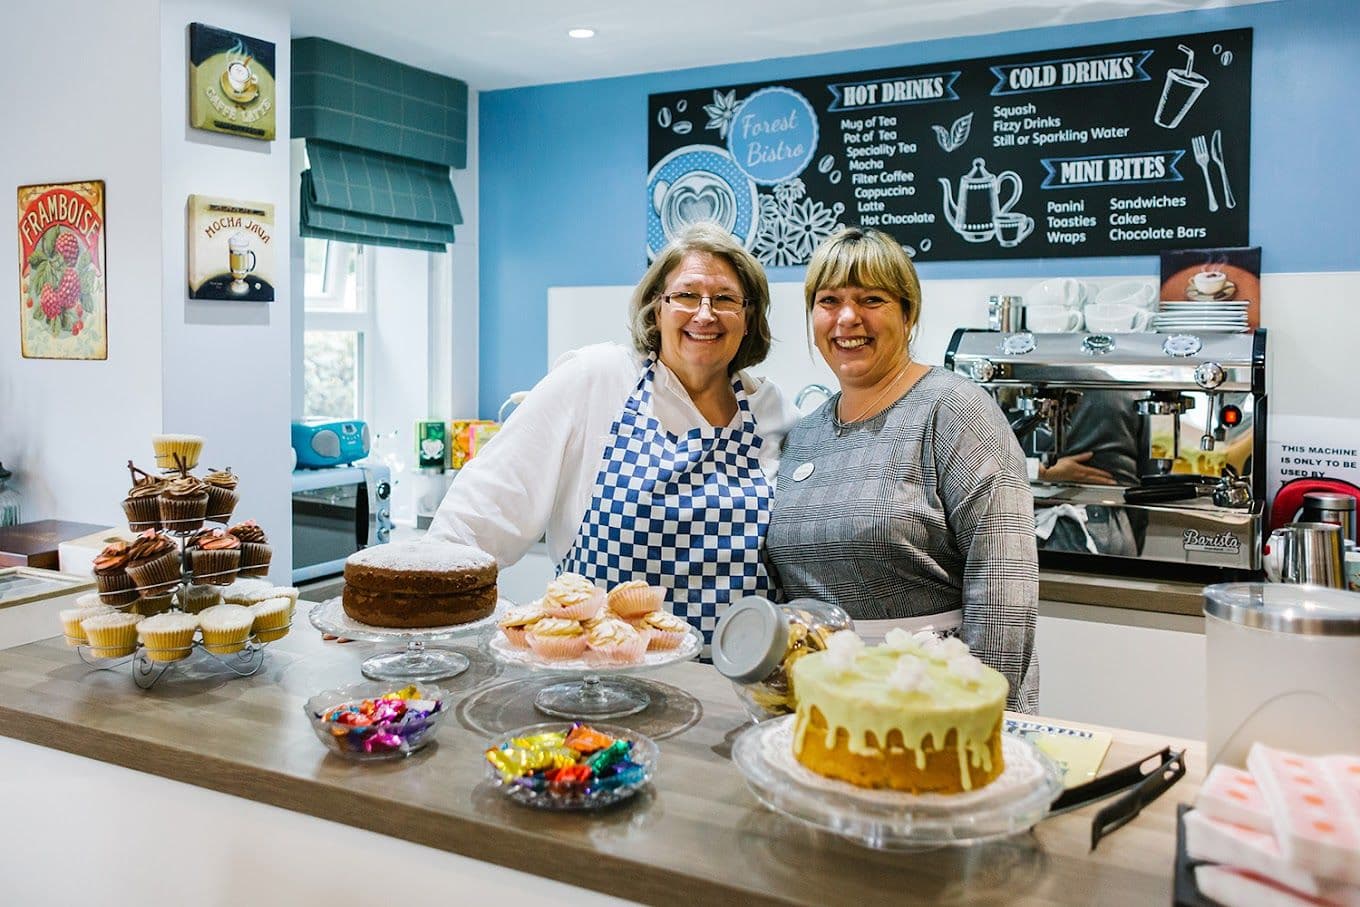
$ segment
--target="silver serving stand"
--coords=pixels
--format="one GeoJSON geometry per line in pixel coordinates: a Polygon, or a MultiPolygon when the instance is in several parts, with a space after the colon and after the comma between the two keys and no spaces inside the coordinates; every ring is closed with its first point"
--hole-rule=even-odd
{"type": "Polygon", "coordinates": [[[531,650],[512,646],[500,632],[488,640],[487,648],[501,663],[539,672],[566,675],[572,678],[545,686],[534,696],[534,705],[540,712],[559,718],[595,720],[633,715],[648,707],[652,699],[643,686],[616,675],[636,674],[695,658],[702,649],[702,638],[697,629],[690,627],[688,638],[675,649],[647,651],[641,663],[633,665],[605,665],[588,663],[585,659],[557,660],[544,659],[531,650]]]}
{"type": "Polygon", "coordinates": [[[458,676],[468,669],[470,661],[464,654],[450,649],[428,646],[427,643],[475,635],[495,625],[508,603],[503,599],[498,600],[495,611],[488,617],[464,624],[426,628],[383,628],[359,622],[344,612],[341,597],[335,597],[313,607],[309,613],[309,621],[320,632],[341,638],[374,643],[403,643],[406,647],[400,651],[383,653],[369,657],[361,665],[361,673],[370,679],[389,681],[430,681],[458,676]]]}

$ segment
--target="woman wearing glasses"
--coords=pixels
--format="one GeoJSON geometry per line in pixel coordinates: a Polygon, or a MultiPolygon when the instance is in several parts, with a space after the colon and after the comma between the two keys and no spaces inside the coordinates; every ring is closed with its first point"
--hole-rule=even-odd
{"type": "Polygon", "coordinates": [[[672,610],[703,632],[706,651],[715,622],[732,599],[771,588],[760,552],[768,520],[781,440],[797,413],[778,388],[742,371],[763,361],[770,348],[768,283],[760,264],[721,227],[702,223],[687,229],[659,254],[634,291],[630,303],[632,348],[603,343],[566,354],[528,395],[484,453],[469,462],[452,485],[431,526],[430,536],[473,545],[491,553],[503,567],[516,561],[546,532],[547,547],[560,572],[578,573],[605,589],[632,579],[667,587],[672,610]]]}
{"type": "Polygon", "coordinates": [[[1038,706],[1038,664],[1034,652],[1038,575],[1032,498],[1023,455],[1005,417],[985,391],[962,377],[911,359],[909,343],[920,314],[921,288],[910,260],[896,240],[876,231],[847,228],[815,250],[805,278],[805,296],[814,343],[838,378],[841,391],[788,432],[778,478],[778,492],[767,540],[767,556],[787,598],[810,597],[841,605],[864,636],[882,638],[890,628],[957,633],[978,657],[1010,680],[1009,708],[1031,712],[1038,706]]]}

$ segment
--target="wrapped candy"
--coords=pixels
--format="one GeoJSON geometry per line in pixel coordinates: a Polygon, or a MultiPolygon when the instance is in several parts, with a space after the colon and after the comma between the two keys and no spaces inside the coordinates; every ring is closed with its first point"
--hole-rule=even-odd
{"type": "Polygon", "coordinates": [[[609,736],[581,723],[577,723],[572,726],[565,739],[565,746],[584,754],[588,754],[605,748],[614,743],[614,738],[609,736]]]}
{"type": "Polygon", "coordinates": [[[630,753],[632,745],[630,741],[620,739],[586,758],[586,763],[594,773],[600,773],[622,760],[630,753]]]}
{"type": "Polygon", "coordinates": [[[487,761],[496,769],[502,783],[535,796],[550,796],[555,800],[588,804],[594,794],[641,786],[649,778],[648,768],[631,759],[634,746],[632,740],[614,737],[578,722],[564,732],[550,731],[520,736],[486,752],[487,761]]]}
{"type": "Polygon", "coordinates": [[[337,705],[316,716],[329,724],[329,732],[347,751],[367,754],[388,752],[404,748],[416,736],[428,730],[433,716],[443,708],[439,700],[421,700],[414,685],[373,698],[337,705]]]}

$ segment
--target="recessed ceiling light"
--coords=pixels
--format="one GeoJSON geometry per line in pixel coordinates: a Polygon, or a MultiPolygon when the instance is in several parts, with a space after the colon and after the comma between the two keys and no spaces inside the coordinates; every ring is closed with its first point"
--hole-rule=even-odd
{"type": "Polygon", "coordinates": [[[595,30],[591,28],[573,28],[568,31],[568,35],[573,38],[580,39],[585,39],[595,37],[595,30]]]}

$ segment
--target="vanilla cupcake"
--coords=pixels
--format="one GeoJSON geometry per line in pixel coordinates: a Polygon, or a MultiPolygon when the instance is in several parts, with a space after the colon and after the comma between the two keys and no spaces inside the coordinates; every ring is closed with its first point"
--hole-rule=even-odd
{"type": "Polygon", "coordinates": [[[232,583],[221,590],[222,599],[225,603],[246,605],[255,603],[274,596],[269,594],[259,595],[275,588],[266,580],[240,577],[238,573],[238,578],[232,583]]]}
{"type": "Polygon", "coordinates": [[[125,497],[122,504],[131,531],[137,533],[150,529],[161,529],[158,497],[164,485],[164,481],[156,477],[148,477],[140,481],[136,481],[125,497]]]}
{"type": "Polygon", "coordinates": [[[223,604],[207,608],[197,615],[201,629],[204,649],[210,653],[218,655],[232,654],[244,648],[254,622],[254,614],[249,608],[238,605],[223,604]]]}
{"type": "Polygon", "coordinates": [[[94,609],[101,610],[112,610],[111,607],[103,603],[98,592],[90,592],[79,595],[75,601],[75,609],[88,610],[94,609]]]}
{"type": "Polygon", "coordinates": [[[648,648],[652,650],[671,650],[680,646],[689,635],[690,624],[684,619],[665,611],[653,611],[645,616],[641,626],[648,638],[648,648]]]}
{"type": "Polygon", "coordinates": [[[597,664],[614,665],[638,664],[648,648],[648,636],[621,620],[605,620],[597,624],[587,635],[587,660],[597,664]]]}
{"type": "Polygon", "coordinates": [[[606,604],[606,595],[604,591],[583,577],[573,573],[563,573],[550,583],[541,602],[542,609],[546,616],[579,621],[595,617],[606,604]]]}
{"type": "Polygon", "coordinates": [[[631,621],[662,608],[666,592],[662,587],[651,586],[642,581],[634,580],[617,585],[609,591],[607,599],[608,608],[619,616],[631,621]]]}
{"type": "Polygon", "coordinates": [[[189,550],[193,584],[199,584],[228,585],[236,579],[241,559],[241,541],[221,528],[201,530],[189,543],[189,550]]]}
{"type": "Polygon", "coordinates": [[[206,515],[208,499],[207,486],[199,479],[187,475],[168,482],[162,489],[158,497],[160,517],[163,527],[168,530],[184,532],[196,530],[202,527],[206,515]]]}
{"type": "Polygon", "coordinates": [[[498,625],[511,646],[518,648],[528,648],[527,635],[527,630],[545,616],[537,602],[530,605],[511,609],[498,621],[498,625]]]}
{"type": "Polygon", "coordinates": [[[125,606],[136,600],[138,595],[133,578],[126,572],[129,561],[129,546],[121,541],[115,541],[107,546],[94,558],[92,566],[100,599],[106,605],[125,606]]]}
{"type": "Polygon", "coordinates": [[[221,587],[210,585],[190,585],[179,590],[178,595],[180,609],[189,614],[196,614],[206,609],[223,603],[221,587]]]}
{"type": "Polygon", "coordinates": [[[136,648],[137,638],[137,625],[142,620],[140,616],[114,611],[90,615],[82,619],[81,628],[89,643],[91,656],[97,658],[117,658],[133,654],[136,648]]]}
{"type": "Polygon", "coordinates": [[[228,469],[210,471],[204,478],[208,496],[206,519],[213,522],[227,524],[239,500],[239,494],[236,490],[239,479],[228,469]]]}
{"type": "Polygon", "coordinates": [[[63,629],[63,633],[66,643],[73,647],[86,644],[88,639],[80,623],[87,618],[100,614],[118,613],[111,607],[97,603],[94,607],[78,608],[62,610],[59,614],[63,629]]]}
{"type": "Polygon", "coordinates": [[[537,655],[548,659],[563,660],[578,658],[585,652],[587,645],[585,632],[577,620],[545,616],[536,621],[526,633],[526,639],[529,646],[537,655]]]}
{"type": "Polygon", "coordinates": [[[165,613],[143,619],[136,627],[138,637],[143,645],[146,658],[153,662],[170,662],[185,659],[191,653],[193,637],[198,625],[198,619],[192,615],[176,613],[165,613]]]}
{"type": "Polygon", "coordinates": [[[280,597],[265,600],[250,606],[249,609],[253,616],[251,633],[259,643],[272,642],[288,634],[291,622],[291,602],[286,598],[280,597]]]}
{"type": "Polygon", "coordinates": [[[177,545],[171,539],[152,530],[147,530],[139,535],[128,549],[127,573],[131,576],[142,597],[149,598],[162,596],[173,590],[181,579],[181,563],[177,545]]]}
{"type": "Polygon", "coordinates": [[[228,532],[241,542],[241,550],[240,575],[246,577],[267,576],[272,556],[272,549],[264,532],[253,520],[248,520],[230,527],[228,532]]]}
{"type": "Polygon", "coordinates": [[[152,440],[157,466],[164,470],[179,469],[193,469],[197,464],[205,440],[200,436],[185,434],[159,434],[153,436],[152,440]]]}

